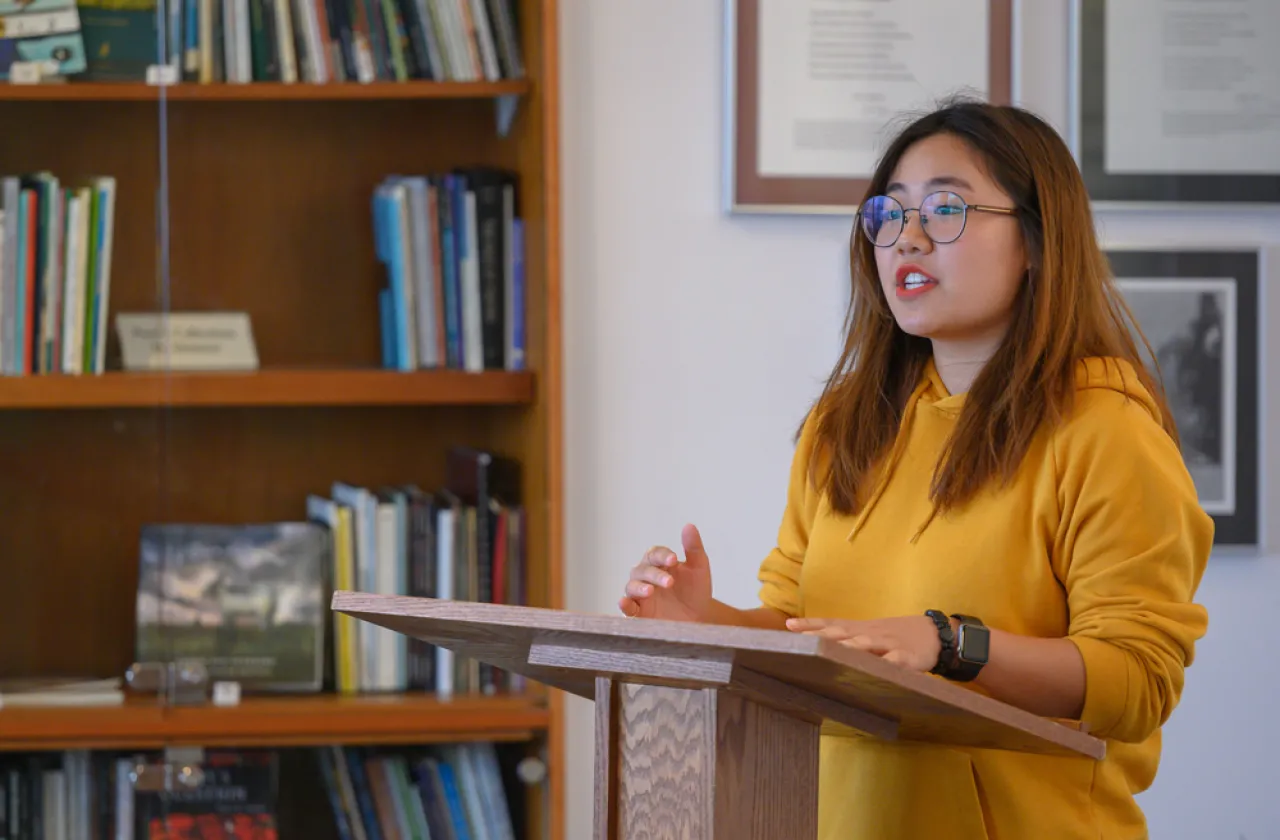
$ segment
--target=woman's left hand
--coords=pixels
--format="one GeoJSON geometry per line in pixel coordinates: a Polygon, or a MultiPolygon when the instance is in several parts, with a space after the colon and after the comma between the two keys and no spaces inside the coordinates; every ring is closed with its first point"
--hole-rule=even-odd
{"type": "Polygon", "coordinates": [[[813,618],[792,618],[785,623],[789,630],[831,639],[847,646],[877,654],[884,659],[915,670],[929,671],[936,665],[941,651],[941,644],[937,627],[929,617],[920,615],[897,617],[865,621],[813,618]]]}

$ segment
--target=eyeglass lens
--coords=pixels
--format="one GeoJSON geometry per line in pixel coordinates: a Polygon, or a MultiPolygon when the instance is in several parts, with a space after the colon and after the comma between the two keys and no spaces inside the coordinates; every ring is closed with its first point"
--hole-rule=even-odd
{"type": "MultiPolygon", "coordinates": [[[[924,199],[919,210],[920,221],[927,236],[936,243],[944,244],[956,240],[964,230],[966,213],[965,201],[950,191],[939,191],[931,194],[924,199]]],[[[897,241],[905,226],[906,211],[900,202],[889,196],[880,195],[867,199],[862,206],[860,221],[863,232],[871,243],[879,247],[889,247],[897,241]]]]}

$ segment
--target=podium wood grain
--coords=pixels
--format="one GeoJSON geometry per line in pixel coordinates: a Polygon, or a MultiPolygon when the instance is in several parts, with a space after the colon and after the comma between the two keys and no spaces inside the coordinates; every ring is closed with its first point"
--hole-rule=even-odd
{"type": "Polygon", "coordinates": [[[687,689],[627,683],[600,676],[596,681],[596,751],[595,840],[656,840],[660,838],[730,838],[734,840],[775,840],[780,837],[805,838],[816,837],[818,732],[816,721],[798,718],[724,689],[687,689]]]}
{"type": "Polygon", "coordinates": [[[1040,718],[939,678],[909,670],[817,637],[777,631],[570,613],[556,610],[338,591],[332,601],[335,610],[594,700],[596,762],[594,840],[814,840],[817,836],[819,743],[822,732],[884,739],[1103,757],[1103,743],[1072,726],[1040,718]]]}
{"type": "Polygon", "coordinates": [[[799,710],[822,722],[826,733],[863,734],[883,739],[1103,758],[1106,745],[1074,723],[1050,720],[994,700],[970,688],[884,661],[880,657],[817,637],[780,631],[584,614],[558,610],[338,591],[332,598],[333,610],[418,638],[591,700],[596,696],[596,676],[677,688],[728,689],[797,714],[799,710]]]}

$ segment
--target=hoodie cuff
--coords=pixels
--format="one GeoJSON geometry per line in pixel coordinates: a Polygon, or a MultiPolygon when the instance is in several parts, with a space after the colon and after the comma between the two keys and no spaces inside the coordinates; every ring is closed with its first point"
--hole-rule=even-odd
{"type": "Polygon", "coordinates": [[[1089,728],[1090,733],[1098,737],[1105,737],[1119,722],[1125,713],[1129,699],[1128,664],[1125,653],[1107,642],[1086,636],[1069,636],[1070,640],[1076,645],[1084,661],[1086,676],[1085,697],[1081,719],[1089,728]]]}

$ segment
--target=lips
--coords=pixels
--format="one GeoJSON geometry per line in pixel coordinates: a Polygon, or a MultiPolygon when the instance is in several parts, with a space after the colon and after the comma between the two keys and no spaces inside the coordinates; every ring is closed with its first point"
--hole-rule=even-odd
{"type": "Polygon", "coordinates": [[[896,296],[901,300],[911,299],[920,296],[937,287],[939,281],[918,266],[910,264],[905,264],[896,271],[896,296]]]}
{"type": "Polygon", "coordinates": [[[896,283],[900,288],[907,286],[909,282],[915,285],[936,285],[939,281],[916,264],[904,264],[898,268],[895,277],[896,283]]]}

